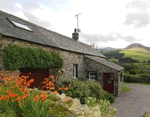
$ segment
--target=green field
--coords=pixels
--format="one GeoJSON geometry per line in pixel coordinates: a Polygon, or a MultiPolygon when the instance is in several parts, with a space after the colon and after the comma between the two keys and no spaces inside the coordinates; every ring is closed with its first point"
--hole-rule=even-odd
{"type": "Polygon", "coordinates": [[[122,57],[130,57],[141,62],[146,61],[146,63],[149,59],[150,61],[150,52],[147,51],[141,48],[136,48],[132,49],[123,49],[118,52],[120,53],[124,53],[124,56],[122,57]]]}

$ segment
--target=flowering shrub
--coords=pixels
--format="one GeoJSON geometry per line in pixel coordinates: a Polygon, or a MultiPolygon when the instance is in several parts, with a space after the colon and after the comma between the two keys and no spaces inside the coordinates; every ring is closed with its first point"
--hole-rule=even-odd
{"type": "MultiPolygon", "coordinates": [[[[89,97],[90,91],[87,84],[82,81],[81,81],[77,79],[71,78],[72,79],[68,79],[68,81],[64,80],[60,81],[63,82],[64,85],[63,86],[66,85],[67,85],[71,84],[71,88],[70,86],[67,91],[63,90],[62,92],[66,94],[68,96],[79,99],[82,104],[86,103],[85,102],[85,99],[89,97]]],[[[63,84],[59,84],[59,86],[62,86],[62,85],[63,84]]]]}
{"type": "Polygon", "coordinates": [[[49,90],[53,92],[53,94],[57,94],[59,92],[60,94],[63,90],[67,91],[69,89],[67,88],[71,86],[71,83],[70,83],[66,85],[61,85],[61,86],[60,88],[56,82],[55,77],[54,79],[54,75],[50,75],[50,77],[49,78],[45,78],[43,82],[42,82],[40,87],[39,85],[39,89],[44,89],[42,90],[48,91],[49,90]]]}
{"type": "MultiPolygon", "coordinates": [[[[53,95],[48,93],[45,91],[40,92],[37,90],[30,90],[27,88],[31,86],[30,85],[34,80],[32,79],[28,81],[26,79],[30,76],[21,76],[21,78],[17,78],[19,77],[15,75],[14,76],[11,72],[12,78],[9,77],[1,72],[0,73],[0,77],[4,77],[0,79],[2,81],[0,84],[0,116],[3,117],[21,117],[19,116],[26,117],[45,117],[52,114],[51,109],[55,108],[55,106],[54,102],[58,100],[58,99],[53,96],[53,95]]],[[[62,105],[56,105],[61,108],[62,110],[61,110],[57,110],[60,111],[56,114],[59,115],[63,115],[63,117],[66,113],[70,112],[66,110],[65,114],[62,112],[63,108],[65,107],[62,105]]],[[[31,73],[28,74],[31,75],[31,73]]],[[[47,83],[49,83],[48,81],[47,83]]],[[[54,91],[55,93],[55,90],[54,91]]]]}
{"type": "Polygon", "coordinates": [[[108,116],[115,117],[117,111],[118,110],[109,106],[110,102],[106,100],[101,100],[103,99],[97,100],[97,99],[92,97],[88,97],[86,100],[86,104],[90,107],[94,107],[98,105],[100,108],[101,113],[102,117],[108,116]]]}

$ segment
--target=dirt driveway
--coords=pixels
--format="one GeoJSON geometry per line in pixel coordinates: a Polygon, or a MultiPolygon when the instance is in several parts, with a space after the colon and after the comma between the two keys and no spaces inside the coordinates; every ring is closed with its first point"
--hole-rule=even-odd
{"type": "Polygon", "coordinates": [[[124,92],[119,96],[121,97],[116,97],[116,99],[115,103],[111,104],[111,107],[113,107],[117,109],[118,109],[118,113],[117,113],[116,117],[142,117],[142,115],[146,112],[150,112],[150,85],[144,85],[136,84],[126,83],[124,84],[133,89],[129,92],[124,92]]]}

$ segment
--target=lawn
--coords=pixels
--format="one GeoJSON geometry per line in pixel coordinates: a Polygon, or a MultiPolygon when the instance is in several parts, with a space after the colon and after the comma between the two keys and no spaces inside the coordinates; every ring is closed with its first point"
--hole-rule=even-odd
{"type": "Polygon", "coordinates": [[[133,90],[132,89],[125,85],[123,85],[123,91],[126,92],[133,90]]]}

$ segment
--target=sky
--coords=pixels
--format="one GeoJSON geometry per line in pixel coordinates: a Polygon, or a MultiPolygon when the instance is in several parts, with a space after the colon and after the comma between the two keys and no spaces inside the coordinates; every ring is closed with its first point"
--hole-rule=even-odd
{"type": "Polygon", "coordinates": [[[135,43],[139,43],[150,48],[150,0],[0,0],[0,10],[12,14],[16,16],[24,19],[35,24],[56,32],[72,38],[72,33],[74,32],[74,28],[77,28],[77,19],[74,15],[81,13],[79,16],[79,27],[81,30],[79,33],[79,41],[84,42],[82,43],[90,44],[94,43],[95,47],[101,48],[106,47],[120,48],[120,49],[124,48],[129,45],[135,43]]]}

